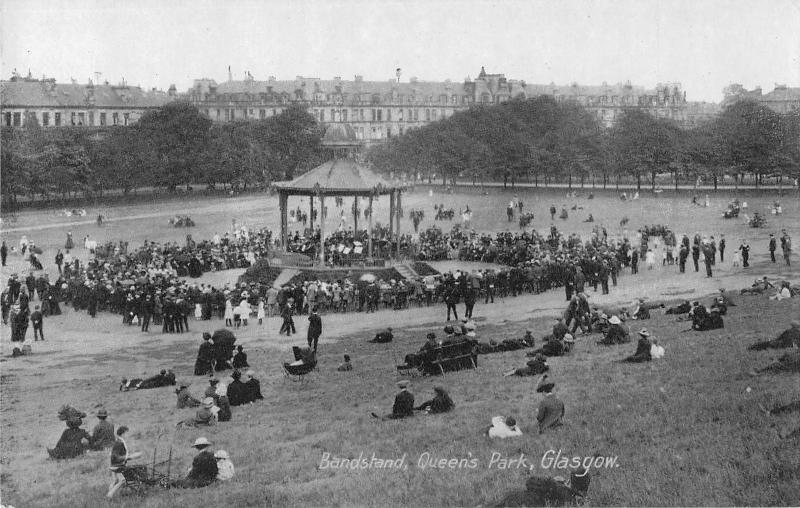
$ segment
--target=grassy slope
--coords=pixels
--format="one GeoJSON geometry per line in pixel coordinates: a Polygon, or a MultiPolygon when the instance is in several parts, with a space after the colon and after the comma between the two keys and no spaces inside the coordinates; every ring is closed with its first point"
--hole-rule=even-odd
{"type": "MultiPolygon", "coordinates": [[[[614,362],[633,351],[635,344],[606,348],[594,345],[594,338],[580,338],[575,355],[550,361],[559,395],[566,403],[566,425],[551,433],[537,436],[533,423],[539,398],[532,379],[502,378],[501,372],[524,363],[524,351],[481,356],[478,370],[450,374],[443,378],[417,378],[412,388],[419,402],[430,396],[435,383],[447,387],[458,406],[450,416],[419,416],[410,421],[377,422],[368,413],[388,411],[393,397],[396,359],[419,346],[426,330],[440,328],[438,323],[399,331],[394,343],[387,345],[366,344],[364,336],[346,338],[323,348],[319,374],[304,386],[281,379],[278,365],[287,354],[271,350],[250,352],[251,363],[275,374],[262,380],[266,401],[250,407],[235,408],[233,421],[210,430],[173,430],[174,423],[192,412],[174,410],[174,394],[168,389],[119,394],[113,381],[84,370],[85,377],[55,384],[40,373],[3,379],[3,502],[19,506],[94,506],[102,503],[107,481],[107,454],[96,454],[61,464],[44,459],[45,436],[25,426],[27,410],[53,414],[63,399],[87,411],[97,402],[88,392],[101,392],[117,421],[132,426],[131,446],[151,454],[159,432],[167,431],[157,444],[160,455],[174,442],[176,471],[184,471],[192,457],[190,442],[202,433],[231,454],[238,474],[231,484],[197,491],[159,491],[146,498],[121,498],[115,506],[268,505],[472,505],[495,502],[508,489],[521,487],[529,471],[488,469],[488,461],[494,451],[513,457],[524,452],[536,466],[546,449],[561,449],[565,455],[618,455],[620,467],[595,473],[588,501],[593,505],[797,505],[800,501],[798,441],[780,441],[770,423],[799,426],[800,415],[769,419],[759,411],[757,404],[785,403],[799,396],[797,376],[748,377],[744,372],[779,355],[775,352],[746,352],[746,345],[760,338],[772,336],[800,312],[800,301],[771,302],[761,297],[739,297],[740,305],[732,310],[724,330],[700,333],[680,333],[689,327],[657,312],[646,325],[666,348],[666,359],[639,366],[614,362]],[[407,453],[408,470],[334,471],[317,469],[323,451],[338,456],[398,457],[407,453]],[[490,441],[479,434],[495,414],[515,415],[526,435],[514,440],[490,441]],[[417,457],[426,451],[438,458],[479,458],[476,469],[436,470],[416,468],[417,457]],[[343,352],[353,355],[356,370],[348,374],[334,372],[343,352]]],[[[195,344],[162,349],[154,345],[137,354],[147,364],[184,359],[180,374],[188,374],[195,344]]],[[[479,327],[482,340],[519,336],[529,327],[541,338],[551,323],[543,320],[479,327]]],[[[130,362],[133,349],[88,359],[107,362],[130,362]]],[[[198,379],[192,390],[199,393],[202,384],[198,379]]]]}

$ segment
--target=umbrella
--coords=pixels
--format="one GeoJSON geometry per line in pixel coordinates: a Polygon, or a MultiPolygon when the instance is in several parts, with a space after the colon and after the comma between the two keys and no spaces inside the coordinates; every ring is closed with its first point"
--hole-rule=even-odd
{"type": "Polygon", "coordinates": [[[358,279],[361,281],[369,282],[373,282],[376,280],[376,276],[374,274],[370,273],[365,273],[358,279]]]}

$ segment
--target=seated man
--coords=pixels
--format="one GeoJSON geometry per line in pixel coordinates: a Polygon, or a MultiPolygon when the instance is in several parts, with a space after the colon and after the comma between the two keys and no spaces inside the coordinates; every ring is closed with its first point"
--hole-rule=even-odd
{"type": "Polygon", "coordinates": [[[441,387],[436,386],[434,389],[435,395],[433,399],[427,401],[415,408],[415,410],[426,411],[431,414],[436,414],[448,412],[454,408],[454,403],[447,392],[441,387]]]}
{"type": "Polygon", "coordinates": [[[528,347],[535,347],[535,339],[533,335],[532,334],[531,330],[526,330],[524,337],[521,339],[527,346],[528,347]]]}
{"type": "Polygon", "coordinates": [[[633,355],[626,358],[622,361],[637,363],[651,361],[651,354],[652,344],[649,339],[650,335],[646,329],[643,329],[638,332],[640,337],[638,342],[636,351],[633,355]]]}
{"type": "Polygon", "coordinates": [[[613,345],[627,343],[631,341],[628,329],[624,326],[619,318],[615,315],[609,319],[609,325],[604,337],[598,344],[607,345],[613,345]]]}
{"type": "Polygon", "coordinates": [[[352,365],[350,356],[346,353],[344,356],[344,362],[337,367],[337,371],[341,372],[345,372],[352,371],[353,367],[352,365]]]}
{"type": "Polygon", "coordinates": [[[192,465],[185,479],[176,480],[173,484],[174,487],[183,488],[190,488],[205,487],[213,483],[217,479],[218,471],[217,460],[209,448],[211,444],[204,436],[196,439],[192,446],[199,451],[193,460],[192,465]]]}
{"type": "Polygon", "coordinates": [[[540,380],[537,387],[537,392],[541,393],[545,393],[545,397],[540,403],[537,414],[538,425],[540,434],[547,430],[561,425],[565,410],[564,403],[553,393],[554,383],[548,380],[547,374],[544,374],[540,380]]]}
{"type": "Polygon", "coordinates": [[[417,367],[417,366],[422,365],[426,358],[431,355],[436,348],[440,346],[436,338],[435,334],[431,332],[427,334],[425,343],[415,355],[414,353],[406,355],[405,359],[405,365],[399,366],[399,368],[417,367]]]}
{"type": "Polygon", "coordinates": [[[177,398],[177,402],[176,407],[179,409],[192,407],[196,407],[200,406],[201,402],[197,399],[192,396],[188,389],[188,386],[182,383],[176,391],[177,398]]]}
{"type": "Polygon", "coordinates": [[[502,439],[512,437],[521,436],[522,432],[517,425],[515,418],[511,416],[507,417],[499,416],[492,417],[492,425],[486,430],[486,434],[491,438],[500,438],[502,439]]]}
{"type": "Polygon", "coordinates": [[[254,401],[259,400],[263,400],[263,397],[261,393],[259,380],[254,377],[255,373],[250,369],[246,374],[248,380],[245,384],[249,392],[249,398],[254,401]]]}
{"type": "Polygon", "coordinates": [[[107,421],[108,412],[104,409],[100,409],[96,416],[100,420],[93,430],[90,442],[90,448],[94,450],[102,450],[113,445],[116,440],[114,432],[114,425],[107,421]]]}
{"type": "Polygon", "coordinates": [[[546,363],[546,357],[541,354],[537,354],[534,359],[528,361],[526,367],[511,370],[511,371],[504,373],[505,378],[506,377],[514,375],[523,377],[526,376],[533,376],[542,374],[548,371],[549,367],[546,363]]]}
{"type": "Polygon", "coordinates": [[[383,420],[390,419],[401,419],[413,416],[414,406],[414,397],[409,390],[410,382],[407,380],[400,380],[397,384],[401,391],[396,395],[391,414],[381,417],[374,413],[371,413],[372,416],[383,420]]]}
{"type": "Polygon", "coordinates": [[[392,341],[393,337],[392,328],[387,328],[387,331],[377,333],[373,339],[366,341],[372,343],[387,343],[392,341]]]}
{"type": "Polygon", "coordinates": [[[640,299],[634,303],[633,311],[631,313],[631,318],[635,320],[641,320],[650,319],[650,315],[649,308],[644,304],[644,299],[640,299]]]}
{"type": "Polygon", "coordinates": [[[775,339],[756,343],[748,347],[749,350],[763,350],[772,348],[777,349],[796,347],[800,348],[800,321],[794,320],[790,323],[790,328],[784,331],[775,339]]]}

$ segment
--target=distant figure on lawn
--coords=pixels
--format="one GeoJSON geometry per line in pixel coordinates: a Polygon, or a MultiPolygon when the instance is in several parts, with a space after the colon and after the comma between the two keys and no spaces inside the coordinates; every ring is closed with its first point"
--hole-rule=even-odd
{"type": "Polygon", "coordinates": [[[115,441],[114,425],[107,421],[108,412],[104,409],[100,409],[96,415],[99,421],[94,428],[92,434],[90,441],[90,447],[94,450],[102,450],[113,445],[115,441]]]}
{"type": "Polygon", "coordinates": [[[187,419],[178,423],[177,426],[197,427],[200,426],[213,426],[217,424],[217,417],[215,411],[219,409],[214,404],[214,399],[211,397],[206,397],[202,403],[202,407],[197,410],[195,417],[187,419]]]}
{"type": "Polygon", "coordinates": [[[631,341],[630,335],[628,330],[622,323],[618,316],[614,315],[608,320],[608,328],[602,340],[597,342],[598,344],[605,345],[613,345],[627,343],[631,341]]]}
{"type": "Polygon", "coordinates": [[[387,343],[392,341],[393,337],[392,328],[387,328],[387,330],[382,332],[377,333],[373,339],[366,341],[372,343],[387,343]]]}
{"type": "Polygon", "coordinates": [[[565,506],[576,506],[586,497],[590,483],[590,474],[585,468],[579,468],[571,473],[569,482],[558,476],[551,478],[547,477],[531,476],[526,481],[526,489],[511,492],[493,506],[500,507],[523,507],[546,506],[558,507],[565,506]]]}
{"type": "Polygon", "coordinates": [[[771,288],[776,287],[771,283],[769,282],[767,276],[765,276],[760,280],[756,279],[750,288],[743,289],[739,292],[743,295],[746,294],[762,294],[771,288]]]}
{"type": "Polygon", "coordinates": [[[182,488],[190,488],[205,487],[213,483],[217,478],[219,472],[216,459],[213,452],[209,448],[211,444],[206,437],[201,437],[196,439],[192,447],[199,451],[193,460],[192,465],[186,478],[178,480],[173,483],[173,487],[182,488]]]}
{"type": "Polygon", "coordinates": [[[381,417],[374,413],[370,414],[375,418],[383,420],[390,419],[400,419],[413,416],[414,406],[414,396],[409,392],[410,382],[407,380],[400,380],[397,384],[401,391],[396,395],[392,411],[392,413],[381,417]]]}
{"type": "Polygon", "coordinates": [[[348,372],[353,370],[353,366],[352,365],[350,356],[346,353],[344,356],[344,362],[337,367],[337,371],[342,372],[348,372]]]}
{"type": "Polygon", "coordinates": [[[749,350],[754,350],[756,351],[770,349],[778,349],[794,347],[800,348],[800,321],[794,320],[790,323],[790,328],[782,332],[776,339],[765,341],[755,343],[748,347],[749,350]]]}
{"type": "Polygon", "coordinates": [[[194,371],[194,375],[207,375],[213,373],[213,362],[215,358],[215,352],[214,347],[211,343],[211,334],[207,332],[204,332],[202,337],[203,341],[198,350],[194,371]]]}
{"type": "Polygon", "coordinates": [[[182,383],[176,391],[177,400],[176,407],[179,409],[187,408],[196,407],[200,406],[201,402],[197,399],[192,396],[188,389],[188,385],[182,383]]]}
{"type": "Polygon", "coordinates": [[[237,348],[237,352],[233,358],[232,365],[234,369],[242,369],[250,367],[247,360],[247,354],[243,352],[243,346],[238,344],[237,348]]]}
{"type": "Polygon", "coordinates": [[[518,368],[504,373],[504,377],[513,376],[519,376],[523,377],[528,376],[537,376],[549,371],[549,367],[546,363],[546,356],[537,353],[534,359],[528,361],[526,367],[518,368]]]}

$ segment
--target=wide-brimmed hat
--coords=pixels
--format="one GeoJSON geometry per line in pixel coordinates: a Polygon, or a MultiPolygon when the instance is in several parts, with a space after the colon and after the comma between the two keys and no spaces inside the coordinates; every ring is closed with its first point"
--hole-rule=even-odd
{"type": "Polygon", "coordinates": [[[212,444],[207,438],[203,437],[198,437],[191,446],[194,447],[206,446],[210,446],[212,444]]]}
{"type": "Polygon", "coordinates": [[[105,418],[109,415],[108,414],[107,410],[103,408],[98,411],[96,415],[99,418],[105,418]]]}
{"type": "Polygon", "coordinates": [[[651,336],[650,335],[649,331],[645,328],[643,328],[638,332],[640,336],[647,337],[651,336]]]}
{"type": "Polygon", "coordinates": [[[410,381],[408,380],[401,380],[397,382],[397,386],[402,389],[408,388],[410,385],[410,381]]]}
{"type": "Polygon", "coordinates": [[[616,324],[621,324],[621,321],[618,316],[614,315],[608,320],[609,324],[613,324],[618,325],[616,324]]]}
{"type": "Polygon", "coordinates": [[[214,403],[214,399],[211,397],[205,397],[207,398],[203,399],[203,407],[205,408],[209,408],[213,407],[214,403]]]}
{"type": "Polygon", "coordinates": [[[536,391],[540,393],[543,392],[551,392],[554,387],[554,382],[550,381],[546,374],[540,380],[537,386],[536,391]]]}

